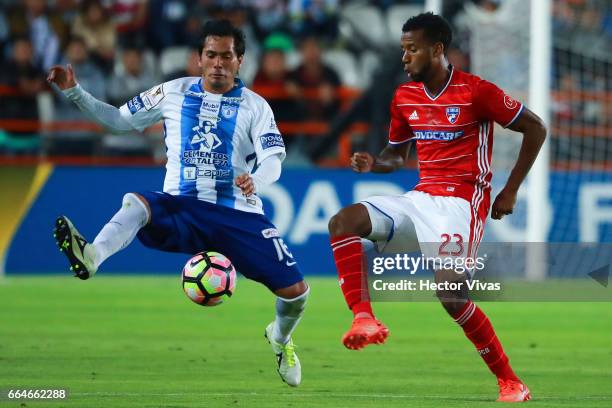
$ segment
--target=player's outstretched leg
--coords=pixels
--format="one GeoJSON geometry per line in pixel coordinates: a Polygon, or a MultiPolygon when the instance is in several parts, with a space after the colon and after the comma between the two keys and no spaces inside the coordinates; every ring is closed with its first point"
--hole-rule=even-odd
{"type": "Polygon", "coordinates": [[[530,400],[531,396],[530,392],[526,385],[517,377],[512,368],[501,344],[490,321],[480,308],[469,299],[461,308],[452,315],[456,323],[462,327],[466,336],[474,345],[478,352],[493,374],[497,377],[497,381],[499,386],[499,397],[497,401],[504,402],[521,402],[530,400]]]}
{"type": "Polygon", "coordinates": [[[67,257],[70,265],[70,269],[76,277],[85,280],[91,277],[96,273],[97,269],[95,262],[95,252],[92,247],[83,237],[66,216],[61,216],[56,219],[54,231],[54,237],[59,248],[67,257]]]}
{"type": "MultiPolygon", "coordinates": [[[[453,317],[454,321],[462,327],[466,336],[475,346],[479,354],[497,379],[499,387],[499,402],[523,402],[532,399],[529,389],[516,375],[511,367],[508,359],[491,323],[488,318],[476,304],[469,300],[466,289],[462,291],[439,290],[437,295],[446,311],[453,317]]],[[[451,281],[465,281],[465,275],[456,273],[452,271],[435,271],[436,282],[451,281]]]]}
{"type": "Polygon", "coordinates": [[[369,235],[372,228],[370,219],[367,209],[361,204],[356,204],[343,209],[330,220],[329,227],[331,246],[338,273],[340,286],[348,306],[354,314],[354,318],[351,328],[344,334],[342,341],[345,346],[352,350],[358,350],[370,344],[381,344],[386,341],[389,331],[386,326],[375,318],[371,306],[367,283],[367,273],[364,263],[364,253],[361,238],[369,235]]]}
{"type": "Polygon", "coordinates": [[[278,296],[276,302],[276,316],[275,321],[270,323],[265,330],[265,336],[271,346],[276,358],[278,367],[277,370],[282,380],[290,386],[298,386],[301,382],[301,367],[299,359],[295,351],[296,346],[294,344],[291,335],[297,326],[302,317],[310,290],[303,281],[295,285],[302,287],[306,287],[305,291],[296,297],[288,299],[278,296]]]}
{"type": "Polygon", "coordinates": [[[65,253],[69,261],[71,270],[78,277],[84,280],[93,276],[103,261],[113,254],[124,248],[131,243],[139,230],[149,221],[150,215],[143,198],[133,193],[124,194],[121,208],[102,229],[96,237],[93,243],[88,243],[76,229],[67,217],[61,216],[57,218],[54,232],[54,236],[61,251],[65,253]]]}

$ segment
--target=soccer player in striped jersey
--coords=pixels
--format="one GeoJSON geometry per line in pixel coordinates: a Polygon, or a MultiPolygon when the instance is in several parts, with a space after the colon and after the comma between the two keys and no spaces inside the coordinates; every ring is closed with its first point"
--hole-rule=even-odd
{"type": "Polygon", "coordinates": [[[137,236],[144,245],[158,250],[194,254],[203,250],[217,251],[227,256],[244,276],[264,284],[276,295],[276,319],[266,327],[265,334],[273,349],[281,378],[291,386],[300,385],[301,367],[290,336],[302,317],[309,291],[295,260],[275,227],[265,216],[257,192],[265,185],[275,182],[281,175],[281,163],[285,156],[284,142],[275,122],[271,108],[263,98],[245,87],[237,75],[245,53],[245,35],[226,20],[207,22],[204,27],[200,50],[201,77],[185,77],[161,84],[136,96],[118,109],[97,100],[78,85],[72,67],[54,67],[49,71],[48,81],[57,86],[89,117],[113,132],[130,132],[144,129],[162,119],[167,150],[166,175],[162,192],[145,191],[128,193],[124,196],[121,208],[102,229],[92,243],[87,242],[65,215],[56,219],[55,236],[58,244],[68,258],[71,268],[78,278],[87,279],[94,275],[103,261],[128,245],[137,236]]]}
{"type": "MultiPolygon", "coordinates": [[[[351,164],[355,172],[388,173],[403,167],[412,140],[416,146],[419,165],[419,183],[413,190],[401,196],[376,196],[344,208],[329,221],[331,243],[343,294],[354,315],[352,327],[343,337],[343,344],[350,349],[360,349],[371,343],[382,344],[390,332],[373,314],[365,281],[367,277],[362,261],[363,253],[362,239],[367,239],[383,246],[399,248],[417,239],[426,257],[446,255],[465,258],[475,258],[490,207],[491,160],[494,122],[523,134],[522,146],[518,158],[505,186],[497,196],[492,207],[492,219],[499,219],[512,213],[520,186],[537,156],[546,136],[546,130],[541,119],[492,83],[449,66],[445,55],[452,38],[451,27],[442,17],[427,12],[411,18],[404,24],[401,39],[402,61],[411,81],[398,86],[391,104],[391,120],[388,146],[376,157],[366,153],[354,153],[351,164]]],[[[469,299],[467,291],[440,291],[436,292],[444,308],[462,328],[498,381],[500,401],[516,402],[530,400],[530,392],[523,382],[517,377],[487,316],[469,299]]],[[[436,282],[463,282],[467,276],[448,269],[434,271],[436,282]]]]}

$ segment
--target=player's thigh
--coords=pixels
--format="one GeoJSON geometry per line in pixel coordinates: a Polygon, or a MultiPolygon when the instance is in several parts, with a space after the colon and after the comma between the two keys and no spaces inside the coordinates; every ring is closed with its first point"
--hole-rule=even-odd
{"type": "Polygon", "coordinates": [[[137,193],[147,201],[150,211],[150,222],[138,232],[138,238],[144,245],[150,248],[165,251],[192,254],[209,249],[211,228],[214,217],[209,210],[214,208],[213,204],[203,202],[197,199],[175,196],[165,193],[145,191],[137,193]],[[201,228],[206,225],[206,229],[201,228]]]}
{"type": "Polygon", "coordinates": [[[441,257],[464,258],[468,256],[470,249],[471,231],[473,227],[472,216],[470,205],[466,200],[456,197],[434,196],[418,191],[412,191],[406,195],[411,201],[413,208],[412,218],[423,254],[427,257],[441,257]]]}
{"type": "Polygon", "coordinates": [[[372,226],[372,232],[365,238],[369,241],[373,242],[378,252],[392,253],[393,252],[410,252],[418,248],[418,244],[415,227],[410,215],[411,213],[411,203],[403,196],[374,196],[366,199],[361,202],[366,208],[368,212],[372,226]]]}
{"type": "Polygon", "coordinates": [[[245,213],[236,215],[236,221],[231,228],[224,228],[216,231],[215,248],[229,257],[238,271],[247,278],[262,283],[272,291],[289,287],[303,281],[304,278],[293,255],[276,228],[264,215],[245,213]]]}

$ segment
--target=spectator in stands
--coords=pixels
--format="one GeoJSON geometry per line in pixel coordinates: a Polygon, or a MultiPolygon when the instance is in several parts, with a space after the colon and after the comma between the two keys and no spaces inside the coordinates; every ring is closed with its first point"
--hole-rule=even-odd
{"type": "Polygon", "coordinates": [[[9,23],[12,36],[27,36],[30,38],[34,54],[35,64],[46,70],[59,61],[61,40],[67,35],[68,30],[61,18],[56,14],[48,13],[45,0],[24,0],[23,5],[18,5],[14,7],[9,11],[8,16],[9,23]]]}
{"type": "Polygon", "coordinates": [[[148,7],[149,23],[147,40],[154,51],[158,54],[165,48],[184,44],[187,39],[185,25],[189,11],[189,0],[150,0],[148,7]]]}
{"type": "Polygon", "coordinates": [[[38,146],[37,127],[38,113],[37,96],[44,88],[44,73],[34,62],[34,55],[32,43],[26,35],[14,39],[12,46],[12,53],[9,59],[2,66],[0,72],[0,84],[4,85],[0,94],[0,118],[9,119],[32,120],[32,123],[23,123],[23,126],[17,126],[6,129],[9,137],[4,137],[3,145],[10,150],[33,149],[38,146]]]}
{"type": "Polygon", "coordinates": [[[115,25],[111,20],[107,10],[105,9],[100,0],[86,0],[81,4],[81,9],[75,20],[72,28],[73,34],[82,37],[86,44],[89,54],[94,60],[105,72],[110,73],[114,64],[115,51],[114,51],[117,39],[117,35],[115,25]]]}
{"type": "Polygon", "coordinates": [[[144,44],[146,40],[144,34],[144,30],[147,20],[147,0],[115,0],[111,2],[110,12],[112,21],[116,24],[118,36],[118,41],[121,46],[130,46],[136,44],[144,44]]]}
{"type": "MultiPolygon", "coordinates": [[[[68,43],[65,54],[65,60],[63,64],[70,63],[79,74],[79,83],[90,93],[96,98],[105,101],[106,82],[103,73],[98,66],[93,63],[89,57],[86,41],[81,37],[77,36],[73,36],[68,43]]],[[[63,95],[59,95],[56,103],[55,110],[56,118],[60,120],[77,119],[82,119],[82,113],[75,105],[63,95]]]]}
{"type": "Polygon", "coordinates": [[[287,25],[287,9],[286,2],[282,0],[253,0],[251,3],[257,35],[259,39],[264,39],[274,32],[283,30],[287,25]]]}
{"type": "Polygon", "coordinates": [[[150,69],[145,69],[143,53],[140,48],[131,46],[123,49],[122,56],[123,72],[115,72],[109,83],[107,96],[112,104],[121,105],[134,96],[150,88],[159,82],[150,69]]]}
{"type": "Polygon", "coordinates": [[[5,55],[5,48],[8,41],[9,33],[9,28],[8,23],[5,16],[4,10],[0,7],[0,64],[4,63],[5,55]]]}
{"type": "Polygon", "coordinates": [[[297,85],[293,82],[288,82],[289,72],[286,62],[286,57],[285,53],[293,49],[293,45],[290,38],[282,34],[273,34],[267,38],[264,44],[264,49],[259,68],[253,81],[252,87],[254,91],[264,96],[269,103],[274,113],[275,118],[279,122],[298,120],[300,116],[299,107],[293,97],[298,96],[299,92],[297,85]]]}
{"type": "Polygon", "coordinates": [[[290,74],[288,80],[292,86],[297,87],[297,94],[294,96],[304,98],[307,119],[312,120],[330,120],[338,113],[339,107],[339,102],[337,96],[337,91],[341,84],[338,74],[331,68],[323,63],[321,50],[318,39],[314,37],[306,37],[302,42],[300,48],[302,61],[300,66],[290,74]],[[314,97],[311,95],[314,91],[314,97]]]}
{"type": "Polygon", "coordinates": [[[296,35],[301,36],[306,36],[317,35],[329,40],[335,40],[338,33],[338,17],[337,12],[339,4],[339,0],[289,0],[288,7],[291,31],[296,35]]]}
{"type": "Polygon", "coordinates": [[[199,64],[200,58],[199,50],[199,46],[195,45],[190,50],[187,56],[186,64],[184,69],[169,73],[164,79],[164,81],[169,81],[178,78],[190,76],[194,76],[198,77],[202,75],[202,69],[199,64]]]}

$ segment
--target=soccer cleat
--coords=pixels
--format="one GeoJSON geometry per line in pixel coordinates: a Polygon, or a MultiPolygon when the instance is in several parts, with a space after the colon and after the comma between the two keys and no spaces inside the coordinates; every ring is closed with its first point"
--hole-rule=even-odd
{"type": "Polygon", "coordinates": [[[291,338],[289,340],[285,345],[274,341],[272,336],[274,321],[265,328],[265,337],[270,344],[274,353],[276,356],[278,368],[277,370],[282,380],[289,385],[295,387],[301,383],[301,365],[295,350],[296,347],[291,338]]]}
{"type": "Polygon", "coordinates": [[[68,218],[64,216],[59,216],[56,221],[53,235],[60,250],[65,254],[69,261],[70,269],[76,277],[85,280],[91,277],[95,274],[97,269],[94,262],[91,246],[76,229],[68,218]]]}
{"type": "Polygon", "coordinates": [[[368,317],[366,318],[355,318],[349,331],[345,333],[342,339],[343,344],[348,348],[352,350],[358,350],[363,348],[369,344],[383,344],[386,340],[389,334],[388,328],[381,322],[372,317],[368,317]]]}
{"type": "Polygon", "coordinates": [[[532,398],[529,390],[526,385],[519,381],[505,380],[498,378],[499,392],[499,398],[496,400],[499,402],[523,402],[528,401],[532,398]]]}

